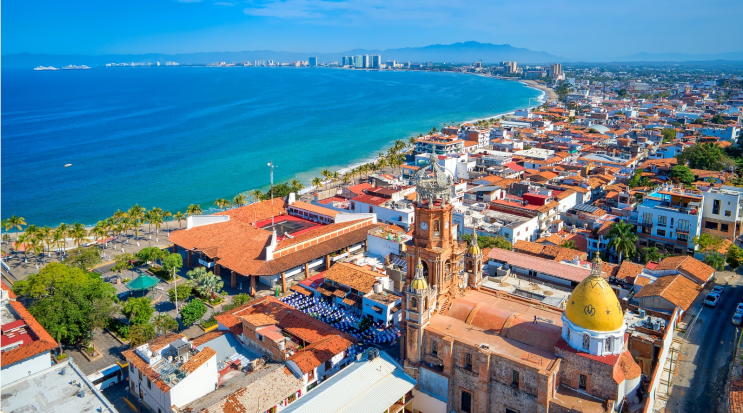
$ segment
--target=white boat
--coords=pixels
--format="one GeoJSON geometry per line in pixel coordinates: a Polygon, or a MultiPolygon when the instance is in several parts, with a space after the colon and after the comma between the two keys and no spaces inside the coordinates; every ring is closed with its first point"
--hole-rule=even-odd
{"type": "Polygon", "coordinates": [[[85,65],[77,66],[79,65],[70,65],[62,67],[62,70],[82,70],[91,69],[91,68],[85,65]]]}
{"type": "Polygon", "coordinates": [[[72,166],[72,164],[65,164],[64,167],[68,167],[72,166]]]}
{"type": "Polygon", "coordinates": [[[47,71],[51,70],[53,71],[58,70],[60,69],[50,66],[39,66],[32,69],[35,71],[47,71]]]}

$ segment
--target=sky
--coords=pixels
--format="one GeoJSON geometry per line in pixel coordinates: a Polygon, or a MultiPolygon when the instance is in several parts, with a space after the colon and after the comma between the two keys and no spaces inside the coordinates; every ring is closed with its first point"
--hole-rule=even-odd
{"type": "Polygon", "coordinates": [[[743,44],[739,21],[743,14],[743,0],[627,0],[623,1],[587,0],[255,0],[242,1],[222,0],[90,0],[8,0],[3,3],[0,26],[2,54],[28,53],[102,55],[115,54],[221,52],[255,50],[306,52],[340,52],[353,49],[385,49],[471,41],[504,44],[547,52],[560,57],[581,59],[587,56],[622,56],[640,52],[659,53],[714,53],[743,51],[743,44]]]}

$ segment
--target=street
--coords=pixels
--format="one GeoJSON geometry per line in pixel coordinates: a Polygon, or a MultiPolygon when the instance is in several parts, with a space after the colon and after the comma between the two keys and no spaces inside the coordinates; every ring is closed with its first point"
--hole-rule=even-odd
{"type": "MultiPolygon", "coordinates": [[[[740,276],[730,277],[729,285],[716,309],[704,306],[697,320],[689,331],[678,335],[683,341],[676,371],[673,377],[673,386],[666,410],[670,412],[727,412],[724,390],[734,353],[734,349],[740,329],[732,324],[731,319],[738,304],[743,298],[743,283],[740,276]]],[[[734,275],[730,272],[720,272],[717,277],[724,277],[734,275]]],[[[701,300],[712,287],[708,287],[703,293],[701,300]]]]}

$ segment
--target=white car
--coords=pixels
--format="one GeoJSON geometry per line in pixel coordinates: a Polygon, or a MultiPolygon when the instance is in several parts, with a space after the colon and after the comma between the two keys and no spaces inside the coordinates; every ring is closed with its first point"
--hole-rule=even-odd
{"type": "Polygon", "coordinates": [[[720,300],[719,296],[715,294],[710,293],[705,297],[704,302],[704,304],[711,307],[716,307],[720,300]]]}
{"type": "Polygon", "coordinates": [[[724,292],[724,288],[721,286],[717,286],[712,289],[711,293],[721,296],[724,292]]]}

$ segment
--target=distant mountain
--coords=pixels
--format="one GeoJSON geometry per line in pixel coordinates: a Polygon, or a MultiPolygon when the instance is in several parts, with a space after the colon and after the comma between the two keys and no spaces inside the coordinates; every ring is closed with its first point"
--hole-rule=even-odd
{"type": "Polygon", "coordinates": [[[727,52],[729,53],[706,54],[667,53],[639,53],[626,56],[619,58],[618,61],[632,62],[653,61],[657,62],[662,61],[686,62],[689,61],[704,61],[727,60],[738,61],[743,60],[743,52],[727,52]]]}
{"type": "Polygon", "coordinates": [[[514,61],[528,63],[545,63],[565,60],[545,52],[539,52],[521,48],[517,48],[507,44],[499,45],[472,41],[447,45],[433,45],[429,46],[382,50],[371,50],[359,49],[336,53],[288,52],[263,50],[235,52],[216,52],[181,54],[145,54],[88,56],[84,55],[56,55],[23,53],[2,56],[2,65],[6,67],[31,67],[42,65],[63,66],[72,64],[96,66],[108,63],[157,62],[176,61],[174,62],[196,64],[222,61],[227,62],[235,62],[259,60],[273,60],[283,62],[307,60],[309,56],[316,56],[320,62],[340,61],[343,56],[371,54],[381,54],[383,62],[390,60],[397,60],[406,62],[467,63],[479,61],[486,63],[497,63],[503,61],[514,61]]]}

